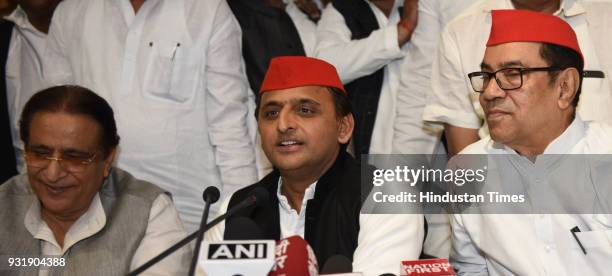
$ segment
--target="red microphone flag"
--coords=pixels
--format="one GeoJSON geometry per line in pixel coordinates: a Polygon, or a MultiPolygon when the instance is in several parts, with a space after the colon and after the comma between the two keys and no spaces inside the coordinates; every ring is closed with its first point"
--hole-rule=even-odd
{"type": "Polygon", "coordinates": [[[277,241],[276,250],[276,260],[275,265],[269,275],[270,276],[282,276],[305,275],[313,276],[318,275],[318,265],[315,254],[312,249],[304,239],[299,236],[293,236],[277,241]]]}
{"type": "Polygon", "coordinates": [[[423,259],[425,260],[407,261],[402,261],[400,275],[413,276],[452,276],[457,275],[447,259],[423,259]]]}

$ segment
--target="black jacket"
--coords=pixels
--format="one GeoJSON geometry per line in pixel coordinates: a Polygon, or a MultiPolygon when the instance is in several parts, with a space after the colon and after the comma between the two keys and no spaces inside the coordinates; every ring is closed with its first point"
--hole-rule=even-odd
{"type": "Polygon", "coordinates": [[[250,86],[253,91],[257,95],[266,72],[271,58],[278,56],[289,55],[293,55],[304,56],[305,54],[303,46],[297,30],[288,14],[283,10],[269,5],[267,0],[228,0],[228,4],[238,21],[242,30],[243,55],[245,62],[247,75],[250,86]]]}
{"type": "MultiPolygon", "coordinates": [[[[339,254],[345,256],[351,260],[357,245],[359,230],[359,216],[362,203],[362,192],[367,195],[371,186],[362,187],[360,180],[360,164],[346,152],[341,151],[331,168],[317,181],[314,198],[307,202],[306,213],[305,238],[314,251],[320,268],[330,256],[339,254]]],[[[259,182],[235,192],[229,202],[228,210],[249,196],[254,188],[263,187],[270,193],[269,201],[258,206],[248,208],[238,213],[235,217],[247,217],[253,220],[262,230],[265,239],[280,240],[280,232],[279,205],[277,195],[277,187],[280,176],[278,170],[274,170],[259,182]]],[[[225,233],[237,231],[226,228],[232,223],[226,223],[225,233]]]]}

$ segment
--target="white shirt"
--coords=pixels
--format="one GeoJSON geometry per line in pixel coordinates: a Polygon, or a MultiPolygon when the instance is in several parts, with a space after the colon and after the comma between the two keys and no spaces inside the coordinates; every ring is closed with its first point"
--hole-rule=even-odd
{"type": "MultiPolygon", "coordinates": [[[[466,74],[479,71],[490,32],[491,20],[490,11],[497,9],[514,9],[510,0],[483,0],[466,10],[449,23],[442,33],[439,49],[432,68],[431,84],[432,90],[428,93],[426,106],[423,115],[425,121],[439,122],[465,128],[480,129],[479,133],[482,138],[489,132],[483,122],[484,114],[478,100],[478,94],[473,92],[466,74]]],[[[612,37],[606,34],[612,27],[606,19],[612,11],[612,1],[597,1],[563,0],[559,11],[555,14],[569,23],[576,33],[580,47],[585,59],[585,70],[600,70],[605,72],[606,79],[587,78],[583,81],[578,110],[582,118],[587,121],[595,120],[612,123],[612,91],[610,83],[612,59],[609,55],[608,45],[612,45],[612,37]]]]}
{"type": "MultiPolygon", "coordinates": [[[[412,36],[401,66],[401,78],[397,94],[396,117],[394,122],[393,153],[410,154],[445,154],[444,146],[440,143],[441,128],[431,124],[426,124],[422,119],[423,110],[425,106],[427,92],[430,88],[431,65],[433,60],[432,50],[437,48],[440,35],[444,26],[459,13],[470,5],[474,4],[474,0],[429,0],[419,2],[418,24],[412,36]]],[[[426,214],[428,229],[427,237],[423,249],[426,254],[443,258],[448,258],[451,244],[450,239],[450,224],[447,214],[426,214]]]]}
{"type": "MultiPolygon", "coordinates": [[[[453,250],[451,254],[451,263],[464,275],[606,275],[612,258],[612,215],[607,214],[455,214],[452,219],[453,233],[453,250]],[[585,256],[569,230],[577,225],[582,232],[575,233],[587,252],[585,256]]],[[[564,133],[548,145],[543,154],[612,154],[612,126],[591,122],[583,122],[578,116],[564,133]]],[[[547,164],[548,160],[540,155],[533,164],[525,157],[519,166],[527,169],[516,169],[516,185],[548,185],[554,188],[554,183],[549,183],[548,168],[556,164],[547,164]]],[[[488,136],[464,149],[460,154],[499,154],[511,156],[517,156],[516,152],[507,146],[496,143],[488,136]]],[[[576,184],[584,179],[576,179],[576,184]]]]}
{"type": "MultiPolygon", "coordinates": [[[[376,276],[386,273],[399,274],[400,262],[404,260],[413,260],[419,257],[424,236],[424,222],[423,215],[417,214],[363,214],[359,215],[359,224],[358,245],[353,255],[353,271],[362,273],[367,276],[376,276]]],[[[281,234],[281,238],[298,235],[304,238],[306,206],[307,200],[314,198],[316,182],[308,187],[305,192],[300,213],[291,207],[286,197],[281,194],[280,184],[277,193],[279,200],[279,214],[281,234]]],[[[225,228],[224,221],[208,231],[205,238],[209,241],[218,241],[223,240],[225,228]]],[[[231,197],[223,202],[221,210],[226,211],[231,197]]],[[[279,178],[279,184],[283,182],[279,178]]],[[[320,268],[325,264],[319,264],[320,268]]]]}
{"type": "Polygon", "coordinates": [[[412,36],[401,66],[401,77],[397,97],[396,116],[394,124],[393,153],[410,154],[421,154],[444,153],[443,147],[439,141],[441,128],[423,122],[422,116],[426,101],[427,93],[430,89],[431,66],[433,61],[432,49],[437,49],[440,35],[444,26],[459,13],[474,3],[474,0],[430,0],[419,2],[418,24],[412,36]]]}
{"type": "Polygon", "coordinates": [[[305,224],[306,208],[308,200],[310,200],[314,198],[316,187],[316,182],[312,184],[305,190],[299,214],[292,206],[291,206],[286,196],[281,193],[282,178],[279,178],[279,183],[277,191],[277,197],[279,201],[280,234],[282,240],[283,239],[291,236],[298,235],[304,238],[305,224]]]}
{"type": "MultiPolygon", "coordinates": [[[[106,216],[98,192],[94,197],[89,209],[73,224],[65,235],[63,247],[58,244],[52,231],[41,217],[41,208],[39,200],[34,200],[27,212],[24,221],[26,228],[34,238],[39,239],[41,244],[41,255],[62,256],[75,244],[94,235],[104,228],[106,224],[106,216]]],[[[137,268],[185,237],[186,233],[170,198],[164,194],[160,194],[153,203],[149,215],[148,224],[145,235],[134,254],[129,267],[130,271],[137,268]]],[[[177,251],[146,271],[141,275],[185,275],[188,271],[184,260],[189,259],[193,250],[188,246],[177,251]]],[[[49,275],[50,270],[40,270],[38,276],[44,276],[49,275]]]]}
{"type": "Polygon", "coordinates": [[[294,1],[289,1],[286,5],[285,10],[293,22],[297,30],[303,46],[306,56],[313,56],[314,54],[316,43],[316,32],[317,24],[308,18],[308,15],[301,11],[294,1]]]}
{"type": "Polygon", "coordinates": [[[44,53],[46,34],[39,31],[30,23],[25,12],[21,7],[17,6],[17,8],[9,15],[4,18],[7,20],[12,21],[15,25],[12,32],[6,66],[6,85],[7,99],[13,145],[15,150],[18,172],[25,172],[25,165],[21,151],[23,148],[19,133],[19,120],[22,111],[25,104],[34,93],[48,87],[47,83],[43,79],[42,57],[44,53]]]}
{"type": "Polygon", "coordinates": [[[344,18],[341,13],[336,10],[333,4],[329,4],[325,9],[317,26],[317,44],[315,56],[328,62],[335,66],[343,83],[347,84],[354,80],[371,74],[384,67],[384,76],[369,152],[373,154],[391,153],[393,137],[393,124],[395,117],[396,96],[400,84],[401,64],[409,43],[404,44],[401,49],[398,44],[397,25],[400,19],[399,7],[403,4],[403,0],[396,0],[388,18],[382,11],[369,1],[367,1],[376,18],[380,28],[372,32],[369,37],[358,40],[351,40],[351,31],[346,25],[344,18]]]}
{"type": "Polygon", "coordinates": [[[241,59],[240,29],[226,2],[219,0],[147,0],[136,14],[128,0],[67,0],[60,3],[55,12],[48,37],[48,50],[45,61],[49,79],[56,83],[74,83],[91,89],[106,99],[114,109],[121,142],[117,165],[133,173],[135,177],[155,183],[172,193],[180,214],[188,229],[195,230],[199,224],[203,207],[202,192],[206,186],[214,185],[220,188],[223,197],[257,180],[253,145],[246,127],[248,87],[241,59]]]}

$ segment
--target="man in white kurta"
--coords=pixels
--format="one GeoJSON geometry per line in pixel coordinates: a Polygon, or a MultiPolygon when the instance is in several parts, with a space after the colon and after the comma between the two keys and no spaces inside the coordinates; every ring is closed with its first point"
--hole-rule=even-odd
{"type": "MultiPolygon", "coordinates": [[[[25,167],[22,155],[23,146],[20,141],[18,127],[20,114],[27,100],[36,92],[48,86],[43,78],[44,76],[42,64],[42,57],[44,53],[46,33],[49,27],[47,21],[47,25],[42,24],[37,27],[28,20],[28,12],[32,13],[39,16],[47,14],[49,22],[59,0],[46,1],[46,5],[26,7],[26,9],[19,6],[10,14],[3,18],[14,23],[13,30],[11,36],[8,57],[6,63],[6,83],[7,99],[11,128],[11,134],[17,162],[17,168],[19,172],[25,172],[25,167]]],[[[40,20],[43,18],[36,18],[40,20]]]]}
{"type": "MultiPolygon", "coordinates": [[[[553,197],[545,198],[543,204],[558,202],[567,205],[569,201],[553,196],[561,193],[559,183],[555,179],[559,164],[556,159],[567,156],[545,156],[549,154],[612,154],[612,126],[597,122],[586,122],[575,112],[582,70],[579,60],[583,59],[578,42],[571,26],[558,18],[547,14],[524,11],[507,11],[493,11],[491,32],[480,71],[470,74],[473,89],[480,93],[479,99],[485,113],[490,135],[464,149],[460,154],[482,154],[499,155],[491,158],[512,159],[511,165],[503,167],[504,179],[516,187],[549,188],[543,192],[553,197]],[[553,67],[545,67],[563,63],[572,65],[553,67]],[[539,72],[528,70],[539,67],[539,72]]],[[[609,261],[612,257],[612,217],[604,212],[565,214],[558,209],[556,214],[477,214],[471,213],[455,214],[452,219],[453,243],[451,262],[460,275],[604,275],[608,270],[609,261]],[[574,228],[580,230],[573,233],[574,228]]],[[[581,177],[577,166],[576,171],[569,174],[572,178],[564,179],[576,189],[574,197],[580,192],[578,184],[590,181],[587,177],[581,177]]],[[[593,206],[593,202],[582,202],[581,205],[593,206]]],[[[606,193],[593,196],[606,198],[606,193]]]]}
{"type": "MultiPolygon", "coordinates": [[[[407,3],[416,2],[399,0],[371,1],[359,0],[365,2],[375,17],[378,28],[370,33],[368,37],[360,39],[352,39],[352,34],[342,14],[335,8],[333,3],[329,4],[324,11],[317,27],[317,44],[315,56],[331,63],[337,68],[343,83],[347,84],[359,78],[370,75],[383,68],[384,74],[379,100],[369,147],[365,149],[354,149],[360,153],[365,152],[383,154],[392,152],[393,131],[393,124],[395,117],[395,109],[401,76],[401,66],[406,52],[410,45],[408,42],[417,23],[409,20],[416,20],[416,17],[404,16],[405,10],[400,9],[407,3]],[[388,6],[383,8],[383,4],[388,6]]],[[[435,141],[426,141],[427,147],[433,148],[435,141]]],[[[420,131],[415,134],[428,136],[427,132],[420,131]]],[[[417,13],[415,4],[413,13],[417,13]]]]}
{"type": "MultiPolygon", "coordinates": [[[[515,9],[514,2],[529,2],[527,1],[493,0],[482,0],[462,13],[449,23],[442,33],[439,49],[433,64],[431,80],[432,89],[427,96],[427,103],[423,115],[423,120],[447,125],[447,140],[454,155],[464,147],[487,135],[487,130],[482,109],[478,103],[478,96],[473,93],[466,78],[468,73],[478,70],[485,49],[484,45],[488,37],[491,24],[490,11],[497,9],[515,9]],[[448,132],[448,126],[465,131],[458,135],[448,132]],[[469,141],[462,141],[458,139],[465,139],[469,141]]],[[[611,1],[564,0],[547,2],[559,2],[558,10],[550,12],[568,22],[577,34],[579,44],[585,59],[585,70],[599,70],[605,72],[606,78],[588,78],[583,81],[584,93],[581,94],[578,112],[585,121],[596,120],[611,123],[612,119],[611,109],[612,101],[612,89],[610,89],[612,58],[608,46],[612,42],[607,32],[611,26],[605,21],[612,10],[611,1]]]]}
{"type": "Polygon", "coordinates": [[[201,194],[205,187],[212,185],[222,188],[222,196],[257,180],[253,146],[246,127],[247,105],[247,85],[240,54],[240,30],[225,1],[173,0],[146,0],[140,7],[127,0],[66,0],[59,5],[54,16],[48,39],[48,49],[44,65],[49,73],[46,77],[54,83],[75,83],[94,90],[107,100],[115,110],[122,143],[117,164],[142,179],[157,183],[172,193],[180,214],[188,229],[194,230],[199,223],[203,206],[201,194]]]}
{"type": "MultiPolygon", "coordinates": [[[[392,154],[445,154],[443,146],[439,141],[442,130],[435,125],[427,124],[421,119],[426,100],[426,96],[430,88],[431,65],[433,60],[432,49],[436,49],[442,29],[447,23],[463,10],[475,2],[471,0],[429,0],[419,2],[419,14],[418,23],[410,42],[411,46],[407,47],[406,55],[403,59],[400,70],[401,74],[397,96],[395,118],[393,125],[393,133],[392,154]]],[[[446,214],[426,214],[428,226],[427,238],[424,247],[424,253],[434,256],[447,258],[450,250],[450,226],[446,214]]]]}

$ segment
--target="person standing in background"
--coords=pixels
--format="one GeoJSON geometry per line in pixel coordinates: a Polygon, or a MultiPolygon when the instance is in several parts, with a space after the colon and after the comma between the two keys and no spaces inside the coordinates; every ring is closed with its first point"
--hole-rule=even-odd
{"type": "MultiPolygon", "coordinates": [[[[422,119],[423,110],[426,102],[427,94],[431,93],[431,68],[433,60],[432,49],[437,49],[441,32],[448,22],[476,1],[470,0],[429,0],[419,2],[418,24],[413,34],[401,65],[401,75],[399,83],[393,132],[393,154],[437,154],[431,157],[443,159],[445,152],[444,145],[440,142],[441,128],[430,124],[426,124],[422,119]]],[[[448,258],[450,250],[450,226],[448,216],[444,214],[426,214],[428,232],[423,250],[426,254],[442,258],[448,258]]]]}
{"type": "MultiPolygon", "coordinates": [[[[19,138],[18,120],[24,105],[34,93],[48,86],[44,79],[44,71],[42,65],[42,58],[44,54],[45,40],[54,11],[61,0],[45,0],[41,1],[25,0],[16,0],[17,7],[1,21],[2,35],[2,75],[2,102],[6,101],[9,127],[2,132],[3,139],[8,139],[7,143],[12,144],[3,151],[4,166],[3,170],[9,170],[14,174],[18,172],[24,172],[25,167],[22,155],[23,147],[19,138]]],[[[0,178],[0,182],[6,180],[5,176],[10,176],[11,172],[3,172],[0,178]]],[[[1,110],[3,117],[5,111],[1,110]]]]}
{"type": "Polygon", "coordinates": [[[374,153],[392,153],[393,126],[397,93],[401,76],[401,64],[417,22],[418,0],[382,0],[368,1],[334,0],[323,12],[317,28],[317,46],[315,52],[316,57],[327,61],[336,67],[342,81],[345,85],[354,110],[355,120],[355,130],[352,142],[354,152],[358,159],[361,154],[374,153]]]}
{"type": "Polygon", "coordinates": [[[58,6],[51,25],[44,65],[49,73],[45,76],[53,83],[74,83],[91,89],[107,100],[116,112],[118,128],[122,141],[117,160],[118,167],[132,172],[136,177],[157,184],[172,193],[180,214],[188,230],[195,230],[199,224],[203,208],[202,191],[210,184],[219,187],[224,196],[257,180],[253,145],[249,136],[246,123],[248,89],[240,53],[240,29],[225,0],[65,0],[58,6]]]}

